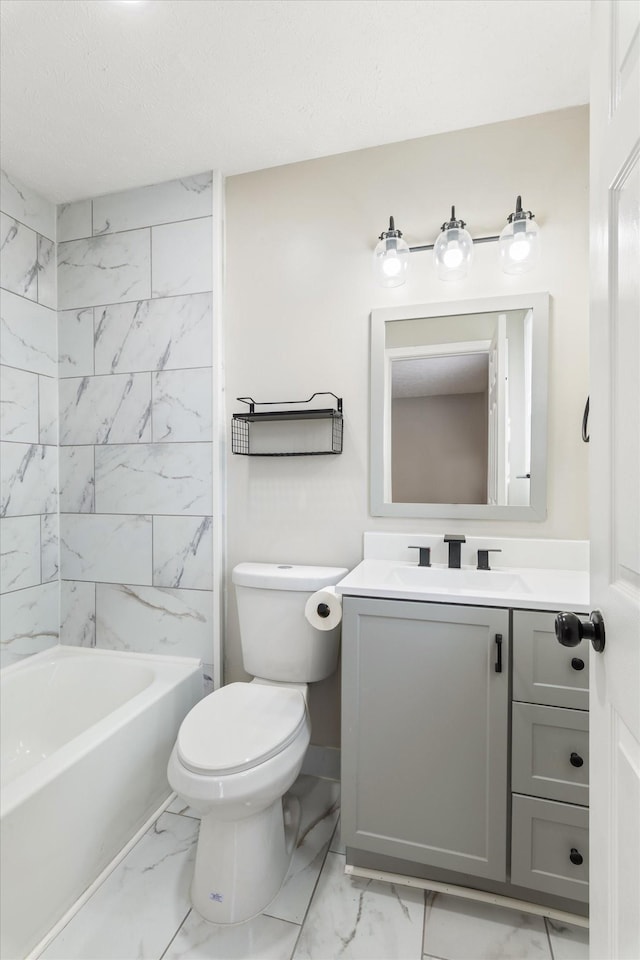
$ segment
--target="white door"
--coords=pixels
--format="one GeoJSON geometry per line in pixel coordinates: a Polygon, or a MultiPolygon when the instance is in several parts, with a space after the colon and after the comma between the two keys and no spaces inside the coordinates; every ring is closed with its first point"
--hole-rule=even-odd
{"type": "Polygon", "coordinates": [[[591,653],[590,744],[591,779],[590,832],[590,949],[593,960],[640,959],[640,0],[598,0],[592,3],[591,166],[591,390],[590,461],[591,605],[603,613],[607,642],[603,654],[591,653]]]}

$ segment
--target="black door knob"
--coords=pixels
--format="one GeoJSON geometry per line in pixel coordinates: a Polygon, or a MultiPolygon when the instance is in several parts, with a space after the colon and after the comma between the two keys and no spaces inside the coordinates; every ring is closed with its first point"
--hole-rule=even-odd
{"type": "Polygon", "coordinates": [[[581,865],[583,862],[583,857],[576,848],[571,848],[569,860],[575,865],[581,865]]]}
{"type": "Polygon", "coordinates": [[[581,620],[573,613],[563,612],[556,614],[555,627],[556,638],[562,645],[572,647],[578,645],[582,639],[586,638],[590,640],[595,651],[601,653],[605,648],[605,636],[604,621],[602,615],[599,611],[593,611],[590,615],[589,620],[581,620]]]}
{"type": "Polygon", "coordinates": [[[570,762],[572,766],[578,768],[582,766],[584,762],[582,757],[578,754],[576,752],[572,752],[570,756],[570,762]]]}
{"type": "Polygon", "coordinates": [[[571,661],[571,665],[574,670],[579,671],[583,670],[585,665],[583,660],[577,657],[573,657],[571,661]]]}

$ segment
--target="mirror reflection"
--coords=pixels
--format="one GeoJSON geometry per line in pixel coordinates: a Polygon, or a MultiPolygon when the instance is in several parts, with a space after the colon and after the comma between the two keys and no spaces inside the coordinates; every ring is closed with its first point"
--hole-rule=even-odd
{"type": "Polygon", "coordinates": [[[373,515],[542,519],[545,513],[546,467],[546,412],[548,295],[540,294],[445,304],[433,304],[372,312],[371,482],[373,515]]]}
{"type": "Polygon", "coordinates": [[[390,498],[392,502],[418,503],[529,504],[530,479],[531,367],[532,309],[483,314],[387,322],[385,330],[385,353],[389,369],[391,407],[390,454],[391,465],[390,498]]]}

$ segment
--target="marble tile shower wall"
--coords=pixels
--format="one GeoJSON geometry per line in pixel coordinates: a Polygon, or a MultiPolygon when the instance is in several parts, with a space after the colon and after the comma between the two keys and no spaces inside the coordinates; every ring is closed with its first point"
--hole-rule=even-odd
{"type": "Polygon", "coordinates": [[[68,644],[201,657],[206,664],[212,661],[213,576],[212,563],[212,370],[213,200],[211,173],[58,207],[58,283],[59,333],[61,641],[68,644]]]}
{"type": "Polygon", "coordinates": [[[58,642],[59,624],[58,543],[57,350],[56,315],[56,207],[11,176],[0,171],[0,595],[0,667],[45,649],[58,642]]]}

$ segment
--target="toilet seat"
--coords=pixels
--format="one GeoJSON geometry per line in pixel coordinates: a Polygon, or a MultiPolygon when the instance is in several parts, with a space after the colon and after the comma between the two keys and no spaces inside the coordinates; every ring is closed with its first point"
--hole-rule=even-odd
{"type": "Polygon", "coordinates": [[[233,774],[252,768],[281,752],[294,740],[305,722],[306,704],[301,691],[291,688],[245,683],[232,683],[207,696],[192,709],[181,725],[177,740],[177,753],[182,764],[194,773],[211,776],[233,774]]]}

